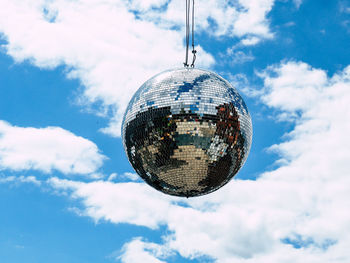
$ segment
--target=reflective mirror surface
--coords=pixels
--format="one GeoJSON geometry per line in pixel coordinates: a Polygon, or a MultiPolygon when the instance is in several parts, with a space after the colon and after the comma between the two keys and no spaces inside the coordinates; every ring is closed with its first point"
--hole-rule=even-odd
{"type": "Polygon", "coordinates": [[[199,69],[183,68],[164,72],[152,78],[142,85],[130,101],[124,117],[122,131],[124,147],[130,162],[138,174],[150,185],[156,189],[170,195],[189,197],[207,194],[216,190],[223,186],[237,173],[244,163],[249,153],[252,137],[252,126],[251,119],[245,104],[235,88],[228,82],[215,73],[199,69]]]}

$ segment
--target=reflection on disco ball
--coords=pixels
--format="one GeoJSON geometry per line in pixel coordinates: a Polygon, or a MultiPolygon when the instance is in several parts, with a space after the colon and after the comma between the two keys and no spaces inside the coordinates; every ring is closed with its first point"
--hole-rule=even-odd
{"type": "Polygon", "coordinates": [[[122,131],[124,147],[130,162],[138,174],[150,185],[158,190],[171,195],[189,197],[207,194],[218,189],[227,183],[239,170],[247,158],[250,149],[252,137],[252,127],[250,115],[244,102],[234,87],[215,73],[198,69],[184,68],[164,72],[152,78],[142,85],[130,101],[124,117],[122,131]]]}

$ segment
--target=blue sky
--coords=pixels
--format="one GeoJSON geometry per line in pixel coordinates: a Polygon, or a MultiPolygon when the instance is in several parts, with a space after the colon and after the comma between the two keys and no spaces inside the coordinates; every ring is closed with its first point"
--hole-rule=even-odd
{"type": "Polygon", "coordinates": [[[124,153],[120,136],[121,119],[128,101],[142,83],[159,72],[182,65],[184,57],[184,1],[172,0],[105,0],[74,1],[62,0],[0,0],[0,263],[84,262],[153,262],[246,262],[349,262],[350,196],[349,162],[350,102],[350,1],[274,0],[204,1],[197,3],[196,41],[198,46],[198,67],[216,71],[234,84],[244,98],[252,116],[254,133],[251,153],[243,169],[229,184],[213,194],[188,200],[170,197],[157,192],[137,178],[124,153]]]}

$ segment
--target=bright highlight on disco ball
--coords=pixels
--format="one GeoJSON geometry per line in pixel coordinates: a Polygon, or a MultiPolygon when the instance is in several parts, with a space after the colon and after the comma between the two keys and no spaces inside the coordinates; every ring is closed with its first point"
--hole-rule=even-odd
{"type": "Polygon", "coordinates": [[[138,174],[150,185],[161,192],[172,195],[186,197],[192,197],[208,194],[220,188],[232,179],[244,164],[249,154],[252,137],[252,123],[247,107],[235,88],[228,82],[218,75],[212,72],[190,68],[183,68],[164,72],[152,78],[142,85],[130,101],[124,117],[122,131],[124,147],[130,162],[138,174]]]}

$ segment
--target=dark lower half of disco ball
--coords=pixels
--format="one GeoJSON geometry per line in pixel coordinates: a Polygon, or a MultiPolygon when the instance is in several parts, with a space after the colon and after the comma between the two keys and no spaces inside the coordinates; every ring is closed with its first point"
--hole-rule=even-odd
{"type": "Polygon", "coordinates": [[[125,135],[124,140],[130,162],[139,175],[150,185],[158,190],[171,195],[186,197],[192,197],[207,194],[216,190],[224,185],[236,174],[243,164],[245,154],[245,139],[241,132],[239,117],[233,104],[218,105],[216,115],[188,113],[171,114],[170,107],[156,108],[149,109],[145,112],[139,113],[134,120],[130,121],[125,128],[125,135]]]}

